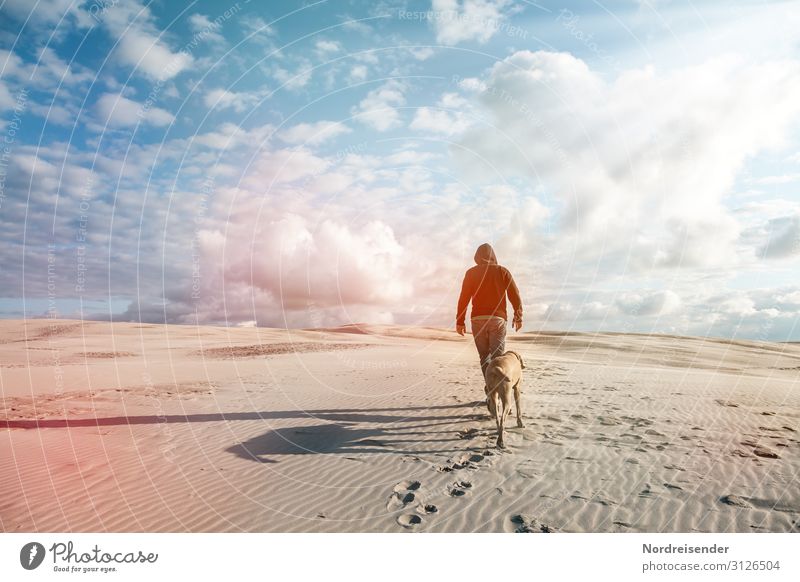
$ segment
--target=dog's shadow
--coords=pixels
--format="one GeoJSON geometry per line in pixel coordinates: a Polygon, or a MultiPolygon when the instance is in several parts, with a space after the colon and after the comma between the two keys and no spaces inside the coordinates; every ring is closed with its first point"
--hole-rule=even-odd
{"type": "Polygon", "coordinates": [[[397,435],[398,433],[377,428],[366,429],[362,428],[353,428],[343,423],[330,423],[305,426],[299,426],[274,429],[230,447],[226,451],[244,459],[265,463],[277,462],[272,456],[283,455],[380,453],[397,452],[409,453],[407,451],[399,451],[391,446],[410,441],[393,439],[389,440],[381,440],[381,436],[397,435]]]}

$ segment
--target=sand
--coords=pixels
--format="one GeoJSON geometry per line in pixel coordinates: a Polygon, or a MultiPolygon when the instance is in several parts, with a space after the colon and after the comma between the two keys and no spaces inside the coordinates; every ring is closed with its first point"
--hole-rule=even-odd
{"type": "Polygon", "coordinates": [[[170,326],[74,321],[0,321],[0,530],[5,531],[219,532],[238,531],[299,532],[800,532],[800,390],[800,345],[628,334],[536,333],[510,334],[508,345],[526,358],[522,399],[526,428],[507,430],[508,450],[496,450],[494,426],[486,414],[475,350],[470,340],[444,329],[359,325],[320,330],[170,326]]]}

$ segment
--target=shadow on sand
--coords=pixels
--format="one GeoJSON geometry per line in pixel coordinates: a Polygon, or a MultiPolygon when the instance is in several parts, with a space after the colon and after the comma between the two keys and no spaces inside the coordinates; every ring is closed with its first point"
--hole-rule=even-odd
{"type": "MultiPolygon", "coordinates": [[[[414,451],[405,449],[404,445],[425,442],[457,442],[453,429],[437,431],[433,429],[438,425],[447,425],[475,420],[473,413],[458,413],[458,408],[473,408],[477,403],[472,402],[448,405],[374,409],[337,409],[161,415],[126,416],[71,419],[65,418],[4,420],[0,421],[0,428],[20,429],[69,428],[178,423],[246,421],[288,419],[320,419],[326,424],[304,425],[271,429],[256,437],[230,447],[225,450],[242,458],[263,463],[277,462],[269,457],[273,455],[387,453],[412,454],[432,451],[414,451]],[[435,410],[452,410],[455,414],[445,415],[435,414],[435,410]],[[445,438],[414,439],[414,435],[430,437],[439,434],[445,438]],[[352,426],[363,423],[381,425],[368,428],[352,426]],[[434,414],[411,414],[414,412],[425,412],[434,414]]],[[[456,447],[445,451],[461,450],[456,447]]]]}
{"type": "MultiPolygon", "coordinates": [[[[444,416],[418,416],[382,414],[392,412],[400,412],[429,411],[473,407],[476,403],[459,403],[459,404],[424,407],[414,407],[366,409],[333,409],[248,412],[179,414],[99,417],[75,419],[63,418],[0,420],[0,428],[29,429],[95,427],[125,425],[137,425],[175,423],[243,421],[299,418],[317,418],[332,422],[405,423],[416,420],[429,422],[434,421],[459,421],[459,416],[448,415],[444,416]]],[[[427,424],[419,426],[431,426],[427,424]]]]}
{"type": "MultiPolygon", "coordinates": [[[[462,442],[452,429],[438,432],[443,438],[397,438],[418,435],[429,437],[438,433],[430,430],[430,426],[472,420],[472,415],[465,417],[448,417],[449,423],[430,423],[411,426],[403,425],[394,430],[379,427],[373,428],[350,427],[345,424],[321,424],[306,426],[285,427],[273,429],[239,444],[229,447],[226,451],[245,459],[265,463],[277,462],[270,456],[279,455],[332,454],[394,454],[411,455],[435,452],[444,453],[463,451],[463,447],[453,446],[438,447],[433,450],[411,450],[421,443],[453,443],[462,442]],[[422,428],[429,430],[415,432],[407,429],[422,428]]],[[[435,417],[424,417],[431,420],[435,417]]]]}

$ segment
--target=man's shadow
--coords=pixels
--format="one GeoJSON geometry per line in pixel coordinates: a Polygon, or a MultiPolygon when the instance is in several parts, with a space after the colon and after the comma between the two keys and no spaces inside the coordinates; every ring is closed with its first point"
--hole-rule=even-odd
{"type": "Polygon", "coordinates": [[[447,443],[459,440],[449,425],[475,420],[475,415],[470,413],[453,415],[436,414],[437,410],[471,407],[479,403],[461,403],[449,405],[419,406],[374,409],[330,409],[164,415],[124,416],[114,417],[1,420],[0,428],[28,429],[93,427],[123,425],[241,421],[314,418],[324,423],[270,429],[260,435],[229,447],[225,451],[244,459],[265,463],[277,462],[272,456],[282,455],[375,453],[406,454],[461,451],[463,447],[434,447],[435,450],[419,451],[413,445],[424,443],[447,443]],[[361,423],[379,424],[365,429],[361,423]],[[411,415],[413,411],[433,413],[411,415]]]}

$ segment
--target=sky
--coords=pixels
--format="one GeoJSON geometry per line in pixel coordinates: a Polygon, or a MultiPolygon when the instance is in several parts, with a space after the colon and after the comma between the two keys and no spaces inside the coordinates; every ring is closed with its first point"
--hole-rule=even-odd
{"type": "Polygon", "coordinates": [[[524,301],[525,330],[602,331],[657,333],[800,342],[800,36],[800,2],[639,0],[561,2],[493,0],[259,2],[135,0],[5,0],[0,8],[0,318],[62,317],[101,320],[302,328],[335,326],[357,322],[453,327],[460,283],[478,245],[489,241],[518,284],[524,301]]]}

